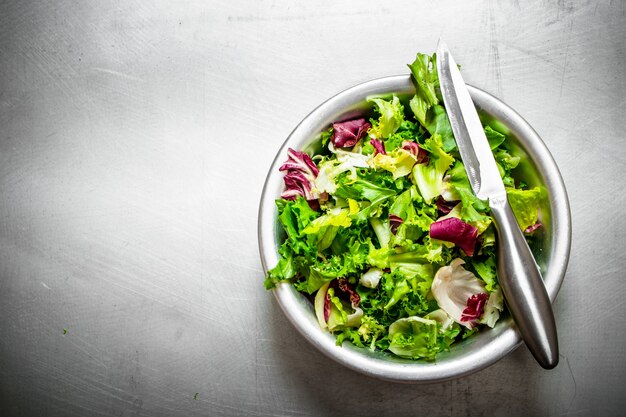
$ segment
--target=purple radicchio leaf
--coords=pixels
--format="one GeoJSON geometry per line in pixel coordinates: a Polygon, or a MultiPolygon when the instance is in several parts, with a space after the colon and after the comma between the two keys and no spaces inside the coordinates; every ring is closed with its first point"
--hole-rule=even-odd
{"type": "Polygon", "coordinates": [[[417,165],[418,164],[422,163],[427,164],[429,161],[428,152],[420,147],[417,142],[407,141],[402,142],[402,148],[408,151],[415,156],[417,165]]]}
{"type": "Polygon", "coordinates": [[[453,201],[446,201],[442,196],[438,196],[437,200],[435,202],[438,209],[441,213],[446,214],[450,213],[452,210],[460,201],[457,200],[453,201]]]}
{"type": "Polygon", "coordinates": [[[371,128],[371,124],[362,118],[360,119],[351,120],[339,123],[333,123],[333,134],[331,138],[332,143],[337,147],[346,148],[353,147],[367,132],[371,128]]]}
{"type": "Polygon", "coordinates": [[[337,281],[337,285],[340,291],[349,297],[351,303],[353,308],[358,306],[360,302],[360,297],[354,289],[349,283],[348,279],[343,278],[339,278],[337,281]]]}
{"type": "Polygon", "coordinates": [[[542,227],[542,223],[538,222],[526,228],[524,231],[525,234],[532,234],[533,232],[541,227],[542,227]]]}
{"type": "Polygon", "coordinates": [[[463,310],[461,320],[462,322],[469,321],[475,321],[479,319],[483,314],[485,305],[489,296],[485,293],[478,293],[480,294],[475,294],[467,300],[466,308],[463,310]]]}
{"type": "Polygon", "coordinates": [[[283,198],[289,198],[286,196],[293,196],[294,199],[298,195],[304,196],[308,200],[313,199],[311,195],[310,182],[302,172],[296,171],[289,171],[284,178],[284,182],[287,188],[282,195],[283,198]]]}
{"type": "Polygon", "coordinates": [[[370,141],[370,143],[374,148],[375,149],[374,154],[375,155],[378,153],[385,155],[386,155],[386,152],[383,144],[380,140],[372,138],[370,141]]]}
{"type": "Polygon", "coordinates": [[[324,300],[324,321],[327,323],[329,319],[330,313],[330,309],[331,299],[329,294],[327,290],[324,300]]]}
{"type": "Polygon", "coordinates": [[[396,215],[392,214],[389,215],[389,220],[392,234],[396,235],[398,227],[403,223],[403,219],[400,217],[396,215]]]}
{"type": "Polygon", "coordinates": [[[289,147],[288,152],[288,159],[279,169],[279,171],[292,170],[297,170],[301,171],[305,174],[314,178],[318,175],[319,171],[317,167],[310,157],[307,153],[303,152],[296,151],[289,147]]]}
{"type": "Polygon", "coordinates": [[[467,256],[473,256],[477,240],[478,232],[477,228],[454,217],[444,219],[435,222],[430,225],[430,237],[432,238],[451,242],[458,246],[464,251],[467,256]]]}
{"type": "Polygon", "coordinates": [[[287,171],[284,180],[286,188],[281,195],[282,198],[293,200],[298,196],[302,196],[308,201],[310,206],[314,209],[319,206],[317,200],[318,196],[311,192],[313,183],[319,172],[318,168],[307,153],[294,150],[290,148],[288,150],[288,158],[279,169],[279,171],[287,171]]]}

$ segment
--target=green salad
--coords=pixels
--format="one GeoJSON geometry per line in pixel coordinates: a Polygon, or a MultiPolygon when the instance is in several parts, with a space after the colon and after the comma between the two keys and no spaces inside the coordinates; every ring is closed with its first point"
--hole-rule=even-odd
{"type": "MultiPolygon", "coordinates": [[[[276,202],[279,221],[285,233],[279,250],[280,260],[267,274],[265,285],[269,290],[281,282],[291,282],[297,290],[312,297],[320,327],[334,334],[340,346],[346,340],[359,347],[390,352],[404,358],[432,360],[440,352],[485,327],[494,327],[504,309],[502,293],[497,281],[495,251],[496,240],[488,203],[475,197],[468,181],[440,94],[435,57],[419,53],[410,66],[416,94],[405,103],[396,96],[370,97],[371,117],[338,121],[320,135],[322,151],[315,154],[289,149],[287,161],[279,168],[284,174],[285,190],[276,202]]],[[[521,159],[513,154],[504,134],[487,124],[484,129],[494,155],[512,207],[520,227],[530,239],[542,225],[538,220],[539,204],[544,195],[542,188],[530,189],[511,175],[521,159]]]]}

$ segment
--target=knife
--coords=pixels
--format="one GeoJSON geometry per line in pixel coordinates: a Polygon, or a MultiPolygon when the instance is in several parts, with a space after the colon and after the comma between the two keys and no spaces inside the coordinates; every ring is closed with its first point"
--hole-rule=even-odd
{"type": "Polygon", "coordinates": [[[542,276],[508,202],[505,188],[476,110],[456,63],[445,43],[441,39],[438,45],[436,58],[440,87],[449,120],[473,191],[479,199],[488,200],[498,237],[497,256],[497,275],[507,305],[525,343],[539,364],[546,369],[552,369],[559,363],[558,342],[555,322],[550,300],[544,285],[542,276]]]}

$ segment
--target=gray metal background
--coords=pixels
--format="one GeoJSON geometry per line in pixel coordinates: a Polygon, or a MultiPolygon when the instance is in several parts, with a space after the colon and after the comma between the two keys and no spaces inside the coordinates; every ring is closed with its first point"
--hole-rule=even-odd
{"type": "Polygon", "coordinates": [[[257,415],[623,415],[626,380],[625,198],[626,158],[624,131],[626,7],[623,1],[436,2],[238,1],[185,1],[0,1],[0,415],[134,416],[257,415]],[[370,379],[339,366],[309,346],[287,321],[271,295],[265,291],[256,240],[256,217],[262,183],[275,152],[299,120],[317,105],[340,90],[374,77],[402,73],[417,51],[432,52],[442,35],[463,67],[465,80],[496,95],[521,113],[540,133],[560,166],[570,196],[574,226],[571,264],[555,306],[562,357],[556,370],[542,371],[524,347],[484,371],[450,382],[427,385],[401,385],[370,379]]]}

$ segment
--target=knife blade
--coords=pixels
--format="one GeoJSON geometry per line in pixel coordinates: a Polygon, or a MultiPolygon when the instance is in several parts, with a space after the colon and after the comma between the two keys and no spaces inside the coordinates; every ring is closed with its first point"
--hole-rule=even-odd
{"type": "Polygon", "coordinates": [[[554,368],[558,363],[558,341],[555,322],[551,304],[541,274],[508,202],[505,188],[475,107],[455,61],[445,43],[441,39],[438,45],[436,58],[440,87],[449,120],[473,191],[479,199],[488,200],[498,237],[497,262],[497,275],[508,308],[525,343],[539,364],[546,369],[554,368]]]}

